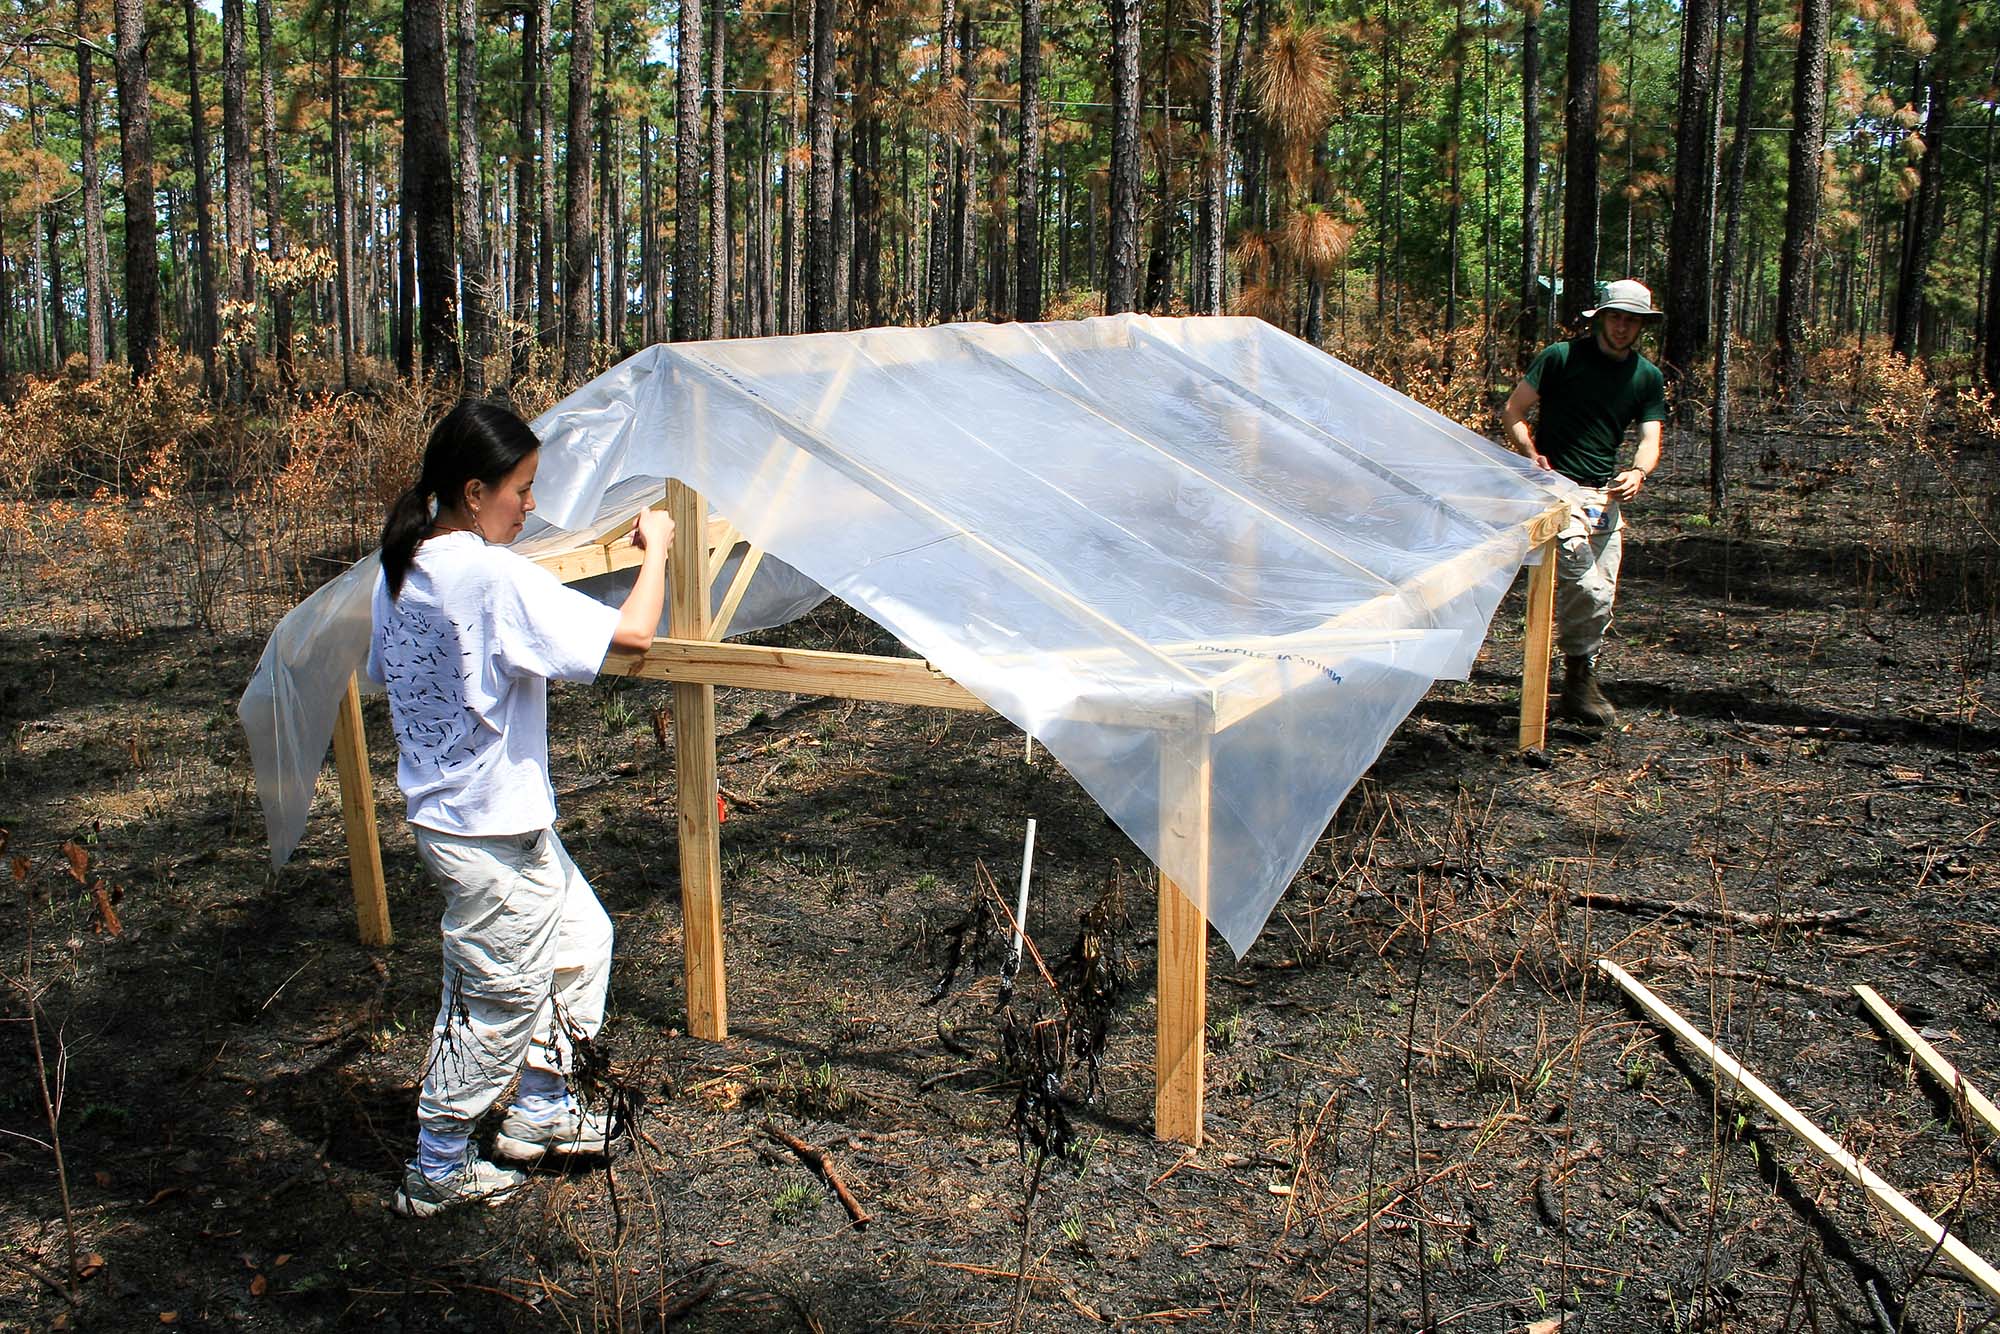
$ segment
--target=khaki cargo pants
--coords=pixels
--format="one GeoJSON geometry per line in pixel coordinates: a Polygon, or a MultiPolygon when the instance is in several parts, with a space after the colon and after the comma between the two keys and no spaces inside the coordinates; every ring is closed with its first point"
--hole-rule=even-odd
{"type": "Polygon", "coordinates": [[[1618,502],[1608,497],[1604,489],[1584,487],[1558,539],[1556,619],[1555,642],[1566,657],[1591,656],[1598,652],[1612,618],[1622,551],[1622,519],[1618,502]]]}

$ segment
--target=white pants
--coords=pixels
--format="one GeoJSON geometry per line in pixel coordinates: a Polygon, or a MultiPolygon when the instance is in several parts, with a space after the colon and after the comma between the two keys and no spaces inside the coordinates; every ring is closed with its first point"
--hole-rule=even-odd
{"type": "Polygon", "coordinates": [[[1570,517],[1558,536],[1557,571],[1556,641],[1565,656],[1592,656],[1598,652],[1612,618],[1622,551],[1622,518],[1617,500],[1610,499],[1602,489],[1582,488],[1583,500],[1571,507],[1570,517]]]}
{"type": "Polygon", "coordinates": [[[552,828],[528,835],[465,837],[413,827],[421,860],[443,892],[443,996],[434,1027],[419,1104],[419,1123],[436,1133],[462,1134],[491,1106],[524,1066],[563,1075],[570,1071],[572,1035],[592,1038],[602,1025],[613,938],[612,924],[552,828]]]}

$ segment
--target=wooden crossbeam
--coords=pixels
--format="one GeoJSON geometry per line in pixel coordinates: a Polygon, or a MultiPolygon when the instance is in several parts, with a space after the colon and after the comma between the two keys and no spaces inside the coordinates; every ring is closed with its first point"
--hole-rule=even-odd
{"type": "Polygon", "coordinates": [[[719,641],[726,637],[746,593],[765,555],[764,548],[753,545],[747,547],[738,569],[715,612],[708,631],[708,639],[719,641]]]}
{"type": "Polygon", "coordinates": [[[887,657],[676,638],[658,638],[644,653],[612,653],[607,659],[603,673],[709,686],[724,686],[985,712],[991,711],[983,701],[921,659],[887,657]]]}

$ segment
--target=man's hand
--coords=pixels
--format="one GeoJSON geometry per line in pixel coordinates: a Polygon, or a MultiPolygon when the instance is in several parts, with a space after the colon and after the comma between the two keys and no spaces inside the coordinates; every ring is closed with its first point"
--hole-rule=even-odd
{"type": "Polygon", "coordinates": [[[1610,498],[1623,502],[1636,498],[1642,490],[1647,474],[1637,468],[1629,468],[1616,475],[1606,489],[1606,493],[1610,498]]]}

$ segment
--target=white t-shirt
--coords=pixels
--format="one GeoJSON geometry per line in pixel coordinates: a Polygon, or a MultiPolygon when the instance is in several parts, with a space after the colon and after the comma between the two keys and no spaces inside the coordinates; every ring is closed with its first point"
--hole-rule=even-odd
{"type": "Polygon", "coordinates": [[[597,675],[619,620],[619,611],[568,587],[538,565],[469,531],[453,531],[421,542],[398,598],[390,598],[385,575],[375,581],[368,675],[387,688],[399,751],[398,777],[411,823],[448,834],[487,836],[523,833],[551,826],[556,812],[547,761],[546,680],[589,681],[597,675]]]}

